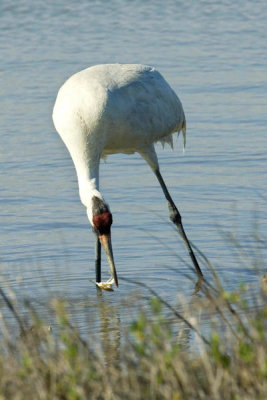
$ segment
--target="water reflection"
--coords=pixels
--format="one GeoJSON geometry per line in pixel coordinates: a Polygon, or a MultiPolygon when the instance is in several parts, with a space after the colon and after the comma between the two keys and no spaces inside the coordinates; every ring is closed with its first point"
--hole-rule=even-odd
{"type": "Polygon", "coordinates": [[[98,315],[100,322],[99,334],[102,351],[105,359],[106,364],[110,364],[115,361],[119,361],[120,348],[121,340],[121,329],[120,308],[117,306],[109,303],[102,295],[98,289],[98,300],[101,295],[102,301],[98,302],[98,315]]]}

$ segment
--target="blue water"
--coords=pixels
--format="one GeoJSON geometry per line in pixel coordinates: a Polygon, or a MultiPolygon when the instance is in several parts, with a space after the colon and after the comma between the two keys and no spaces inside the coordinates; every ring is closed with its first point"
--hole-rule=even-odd
{"type": "MultiPolygon", "coordinates": [[[[68,153],[53,127],[51,113],[58,89],[71,74],[94,64],[119,62],[148,64],[157,67],[178,94],[183,104],[187,120],[187,148],[183,155],[181,138],[175,141],[175,149],[157,147],[162,172],[170,191],[182,214],[185,228],[191,241],[208,256],[219,274],[231,289],[241,281],[257,282],[257,273],[249,267],[256,262],[258,252],[264,255],[264,245],[255,251],[255,234],[266,239],[266,152],[267,98],[266,1],[180,1],[78,1],[1,1],[0,11],[1,84],[0,109],[1,130],[0,147],[1,184],[0,189],[0,264],[2,285],[18,295],[45,301],[55,294],[60,294],[77,303],[76,319],[84,328],[87,324],[83,313],[86,303],[97,320],[97,305],[100,300],[90,279],[94,279],[94,237],[79,199],[75,171],[68,153]],[[249,255],[238,254],[235,239],[240,243],[249,255]],[[234,235],[229,241],[224,237],[229,231],[234,235]]],[[[155,289],[167,300],[174,304],[178,294],[188,296],[194,286],[186,276],[191,264],[183,244],[169,223],[166,203],[155,177],[139,156],[114,155],[101,165],[101,189],[111,208],[114,221],[112,235],[115,259],[119,276],[141,280],[155,289]]],[[[121,302],[126,301],[134,286],[122,281],[116,293],[104,293],[100,301],[107,301],[122,318],[121,302]]],[[[104,274],[108,268],[105,260],[103,267],[104,274]]]]}

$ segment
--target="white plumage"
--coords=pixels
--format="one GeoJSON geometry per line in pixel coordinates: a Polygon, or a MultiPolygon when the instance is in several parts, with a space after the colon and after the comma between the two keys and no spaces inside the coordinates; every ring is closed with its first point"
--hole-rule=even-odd
{"type": "MultiPolygon", "coordinates": [[[[90,223],[95,227],[93,219],[97,214],[93,199],[98,198],[108,208],[99,191],[99,167],[100,157],[105,158],[108,154],[121,153],[131,154],[137,151],[146,160],[159,179],[159,167],[154,147],[154,143],[158,141],[172,145],[172,133],[183,131],[185,146],[186,123],[182,105],[176,94],[158,71],[151,67],[142,65],[120,64],[107,64],[94,66],[81,71],[70,77],[59,90],[53,112],[54,125],[69,151],[73,160],[77,172],[81,202],[85,205],[90,223]]],[[[165,190],[160,181],[165,194],[165,190]]]]}

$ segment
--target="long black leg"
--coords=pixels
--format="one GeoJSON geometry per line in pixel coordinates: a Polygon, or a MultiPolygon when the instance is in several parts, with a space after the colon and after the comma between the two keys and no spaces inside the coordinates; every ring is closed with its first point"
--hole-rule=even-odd
{"type": "Polygon", "coordinates": [[[96,236],[95,253],[95,268],[96,278],[96,282],[99,283],[101,282],[101,244],[99,240],[98,236],[96,236]]]}
{"type": "Polygon", "coordinates": [[[160,172],[159,169],[155,169],[157,170],[154,170],[156,176],[161,186],[168,203],[169,212],[171,221],[176,225],[181,236],[187,248],[189,254],[199,277],[203,277],[203,275],[193,251],[189,241],[185,233],[182,223],[181,216],[171,197],[167,188],[160,172]]]}

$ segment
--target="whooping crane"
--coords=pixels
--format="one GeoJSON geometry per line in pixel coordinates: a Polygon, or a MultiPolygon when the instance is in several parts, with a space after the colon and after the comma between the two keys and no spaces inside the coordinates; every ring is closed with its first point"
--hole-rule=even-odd
{"type": "Polygon", "coordinates": [[[59,90],[53,112],[53,119],[55,127],[69,151],[75,166],[78,178],[79,192],[81,201],[87,209],[88,218],[96,235],[96,281],[102,288],[109,288],[113,281],[118,287],[118,281],[114,261],[111,242],[111,233],[112,215],[109,207],[99,191],[99,165],[101,157],[116,153],[132,154],[138,152],[149,165],[156,176],[167,200],[171,220],[177,227],[180,234],[184,241],[199,277],[202,277],[202,273],[182,225],[181,216],[171,197],[160,172],[158,161],[154,146],[155,141],[166,142],[172,146],[172,133],[182,131],[185,145],[186,131],[186,121],[182,105],[178,97],[160,73],[153,67],[135,64],[107,64],[93,66],[79,72],[70,77],[59,90]],[[101,284],[101,244],[104,249],[108,260],[112,276],[108,282],[101,284]]]}

